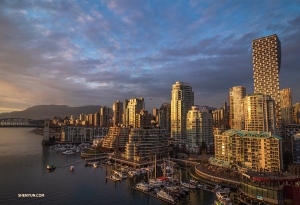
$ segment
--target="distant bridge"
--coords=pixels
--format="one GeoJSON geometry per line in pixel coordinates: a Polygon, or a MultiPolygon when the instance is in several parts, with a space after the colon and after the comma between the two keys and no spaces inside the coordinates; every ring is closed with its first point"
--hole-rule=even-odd
{"type": "Polygon", "coordinates": [[[0,127],[44,127],[44,120],[35,120],[24,118],[6,118],[4,119],[0,119],[0,127]]]}

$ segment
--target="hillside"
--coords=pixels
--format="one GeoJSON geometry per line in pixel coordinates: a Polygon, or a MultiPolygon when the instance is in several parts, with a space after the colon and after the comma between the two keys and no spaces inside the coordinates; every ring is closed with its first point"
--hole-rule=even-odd
{"type": "Polygon", "coordinates": [[[55,116],[63,116],[61,117],[72,115],[77,118],[81,113],[88,114],[96,112],[100,112],[99,111],[101,107],[100,105],[91,105],[79,107],[70,107],[66,105],[38,105],[36,106],[30,107],[22,111],[16,111],[8,113],[4,113],[0,114],[0,119],[9,118],[25,118],[37,120],[48,118],[51,118],[55,116]]]}

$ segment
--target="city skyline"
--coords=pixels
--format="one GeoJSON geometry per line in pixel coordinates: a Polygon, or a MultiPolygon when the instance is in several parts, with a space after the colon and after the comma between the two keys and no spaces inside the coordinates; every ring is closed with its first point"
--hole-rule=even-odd
{"type": "Polygon", "coordinates": [[[255,1],[247,2],[233,1],[213,3],[202,1],[166,1],[162,2],[136,1],[44,1],[40,2],[28,1],[0,1],[0,41],[1,45],[0,52],[0,113],[22,110],[35,105],[48,104],[64,104],[72,106],[79,106],[92,104],[111,107],[115,101],[141,97],[145,99],[146,110],[150,111],[154,108],[158,108],[164,103],[170,103],[172,86],[177,81],[189,83],[193,89],[195,99],[194,104],[220,108],[223,102],[228,102],[229,89],[235,86],[245,86],[248,94],[253,94],[252,40],[268,35],[277,34],[281,42],[281,67],[279,75],[280,89],[291,88],[293,103],[300,102],[299,71],[300,60],[298,56],[300,52],[300,2],[292,1],[288,4],[284,1],[255,1]]]}

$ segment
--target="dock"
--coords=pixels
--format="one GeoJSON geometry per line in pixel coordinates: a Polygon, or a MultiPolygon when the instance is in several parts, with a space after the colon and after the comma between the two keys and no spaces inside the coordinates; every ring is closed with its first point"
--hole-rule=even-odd
{"type": "Polygon", "coordinates": [[[135,190],[136,190],[143,193],[147,195],[155,198],[161,200],[170,204],[175,204],[178,202],[172,202],[166,199],[158,197],[156,193],[153,193],[153,191],[147,191],[149,192],[143,191],[141,190],[136,188],[136,187],[133,186],[132,189],[135,190]]]}

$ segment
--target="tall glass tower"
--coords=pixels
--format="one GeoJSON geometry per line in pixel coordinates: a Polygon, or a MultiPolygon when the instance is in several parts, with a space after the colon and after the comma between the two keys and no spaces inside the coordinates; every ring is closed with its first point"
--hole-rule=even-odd
{"type": "Polygon", "coordinates": [[[254,93],[260,93],[265,95],[269,95],[275,101],[276,119],[276,126],[277,134],[279,134],[281,125],[280,99],[279,76],[280,69],[281,63],[281,44],[276,34],[268,36],[259,38],[253,40],[252,45],[253,66],[254,76],[254,93]]]}

